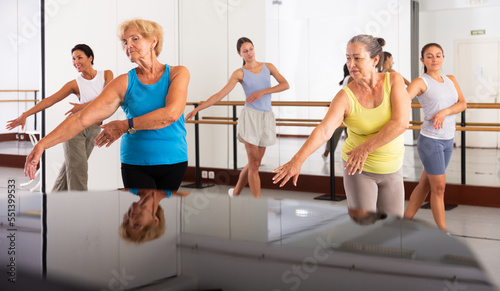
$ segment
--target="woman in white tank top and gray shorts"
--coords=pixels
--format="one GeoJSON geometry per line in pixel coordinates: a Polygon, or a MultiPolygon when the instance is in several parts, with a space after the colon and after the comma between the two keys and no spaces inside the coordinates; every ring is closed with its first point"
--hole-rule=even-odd
{"type": "Polygon", "coordinates": [[[453,148],[455,131],[455,116],[466,109],[466,102],[454,75],[441,75],[441,69],[444,58],[443,48],[437,43],[429,43],[422,48],[420,59],[424,65],[424,74],[419,78],[413,80],[407,89],[411,99],[417,97],[423,109],[424,119],[417,145],[418,152],[424,166],[424,171],[418,184],[411,194],[409,203],[404,214],[405,218],[412,219],[430,192],[430,203],[434,219],[438,227],[448,234],[445,220],[444,195],[446,183],[446,168],[450,160],[453,148]]]}
{"type": "MultiPolygon", "coordinates": [[[[69,103],[74,107],[65,114],[73,114],[81,110],[101,93],[104,88],[113,78],[113,74],[110,70],[102,71],[96,71],[93,67],[94,55],[92,50],[88,45],[82,44],[77,44],[71,51],[74,66],[80,74],[76,79],[68,82],[57,92],[43,100],[17,118],[8,122],[7,129],[12,129],[20,125],[24,128],[27,117],[48,108],[64,99],[74,93],[79,99],[79,103],[69,103]]],[[[74,137],[63,144],[65,160],[61,168],[53,187],[52,191],[83,190],[88,190],[88,159],[94,147],[94,140],[100,132],[100,125],[92,125],[74,137]]]]}

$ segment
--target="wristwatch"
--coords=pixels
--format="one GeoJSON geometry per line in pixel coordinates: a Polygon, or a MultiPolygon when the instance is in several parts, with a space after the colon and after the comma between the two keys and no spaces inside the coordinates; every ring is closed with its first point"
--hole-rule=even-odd
{"type": "Polygon", "coordinates": [[[134,134],[136,131],[133,126],[133,118],[131,118],[129,119],[128,120],[129,127],[128,132],[130,134],[134,134]]]}

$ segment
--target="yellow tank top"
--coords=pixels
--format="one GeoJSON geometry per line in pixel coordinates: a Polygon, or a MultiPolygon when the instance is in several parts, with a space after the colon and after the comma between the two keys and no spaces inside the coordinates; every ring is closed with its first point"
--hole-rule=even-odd
{"type": "MultiPolygon", "coordinates": [[[[350,112],[343,122],[347,128],[348,136],[342,148],[342,157],[345,162],[350,157],[345,153],[354,149],[379,132],[383,127],[392,117],[390,94],[391,96],[390,74],[386,72],[384,82],[384,97],[382,102],[377,108],[369,109],[362,107],[352,91],[347,86],[343,88],[349,98],[350,108],[350,112]]],[[[379,174],[387,174],[396,172],[401,168],[404,156],[404,136],[402,134],[394,140],[370,153],[364,165],[363,171],[379,174]]]]}

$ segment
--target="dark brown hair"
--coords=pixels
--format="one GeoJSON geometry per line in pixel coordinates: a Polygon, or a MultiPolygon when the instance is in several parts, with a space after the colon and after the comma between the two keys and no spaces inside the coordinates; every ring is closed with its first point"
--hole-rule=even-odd
{"type": "Polygon", "coordinates": [[[379,58],[379,61],[375,68],[379,69],[383,65],[384,57],[384,53],[382,48],[385,44],[386,43],[384,39],[382,38],[374,37],[370,35],[357,35],[350,39],[349,43],[347,44],[352,44],[357,42],[365,45],[367,50],[370,54],[370,58],[375,58],[378,54],[379,58]]]}
{"type": "MultiPolygon", "coordinates": [[[[421,57],[423,60],[425,52],[428,48],[432,47],[436,47],[440,49],[444,57],[444,51],[442,47],[439,44],[435,43],[429,43],[425,45],[424,46],[421,51],[421,57]]],[[[424,66],[424,73],[428,72],[427,71],[427,69],[425,65],[424,66]]]]}
{"type": "MultiPolygon", "coordinates": [[[[245,43],[249,42],[250,43],[253,45],[253,43],[249,38],[245,37],[242,37],[238,39],[237,44],[237,52],[240,53],[241,46],[245,43]]],[[[243,60],[243,67],[245,64],[245,60],[243,60]]]]}
{"type": "Polygon", "coordinates": [[[94,54],[92,50],[88,45],[84,44],[78,44],[71,50],[71,54],[72,53],[77,50],[84,52],[84,53],[88,58],[92,57],[91,64],[92,66],[94,63],[94,54]]]}

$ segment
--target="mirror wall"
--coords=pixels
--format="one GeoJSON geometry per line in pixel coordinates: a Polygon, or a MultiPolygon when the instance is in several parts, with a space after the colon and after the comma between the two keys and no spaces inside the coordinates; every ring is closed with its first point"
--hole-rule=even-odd
{"type": "MultiPolygon", "coordinates": [[[[38,0],[19,1],[15,0],[0,1],[0,39],[1,37],[0,48],[3,68],[0,72],[0,154],[18,156],[25,155],[31,145],[30,143],[17,143],[16,140],[24,140],[28,136],[17,136],[18,132],[40,130],[40,114],[26,122],[25,130],[17,129],[10,131],[5,128],[8,121],[16,118],[23,112],[33,106],[35,99],[40,99],[41,63],[40,47],[41,49],[40,5],[38,0]]],[[[1,165],[6,166],[6,161],[2,161],[1,165]]],[[[7,159],[3,155],[1,159],[7,159]]]]}
{"type": "MultiPolygon", "coordinates": [[[[205,100],[222,88],[235,70],[241,67],[242,61],[236,51],[236,40],[243,35],[254,41],[257,60],[273,63],[290,84],[289,90],[273,95],[274,101],[317,101],[330,102],[340,88],[339,83],[343,76],[342,67],[345,61],[345,45],[352,35],[364,33],[383,37],[387,42],[385,49],[394,55],[394,69],[411,80],[411,1],[381,0],[332,1],[320,0],[305,2],[297,0],[212,0],[202,1],[196,0],[170,1],[148,0],[140,4],[130,1],[79,1],[54,0],[46,1],[45,44],[45,92],[48,97],[78,75],[71,62],[70,50],[76,43],[86,43],[93,48],[95,55],[95,68],[99,70],[111,69],[116,77],[134,67],[125,56],[116,35],[116,28],[121,21],[131,18],[144,18],[154,20],[164,27],[165,41],[160,60],[171,65],[181,64],[187,67],[191,74],[188,102],[205,100]]],[[[443,1],[436,7],[432,1],[421,0],[420,5],[420,45],[433,41],[441,43],[446,51],[446,59],[443,69],[444,73],[456,75],[469,102],[498,102],[498,52],[500,32],[491,15],[500,11],[500,1],[490,1],[478,4],[443,1]],[[470,53],[458,56],[459,46],[470,53]],[[470,35],[475,30],[486,32],[482,35],[470,35]]],[[[40,89],[40,26],[39,1],[21,1],[9,0],[0,2],[4,37],[8,40],[0,45],[9,57],[4,60],[11,70],[2,70],[0,90],[13,89],[40,89]]],[[[498,133],[467,133],[467,184],[475,185],[498,186],[500,172],[497,159],[500,140],[498,133]],[[489,162],[487,174],[483,175],[485,162],[489,162]],[[491,149],[486,154],[478,147],[491,149]]],[[[200,166],[216,168],[241,168],[248,162],[243,144],[237,143],[237,165],[233,161],[233,130],[231,126],[201,124],[200,129],[200,166]]],[[[95,148],[89,160],[89,190],[104,190],[115,189],[122,186],[119,159],[119,146],[117,142],[109,148],[101,149],[95,148]]],[[[280,126],[278,142],[266,150],[261,171],[269,171],[289,160],[312,131],[312,127],[298,127],[280,126]]],[[[322,107],[282,107],[275,106],[273,110],[277,119],[321,119],[327,111],[322,107]]],[[[46,151],[46,192],[50,191],[64,158],[62,146],[58,145],[46,151]]],[[[45,127],[48,133],[60,123],[76,98],[71,96],[46,111],[45,127]]],[[[408,146],[404,167],[406,181],[417,181],[423,168],[414,147],[408,146]]],[[[325,148],[321,148],[304,163],[303,174],[329,175],[329,166],[321,156],[325,148]]],[[[26,110],[26,103],[2,103],[1,119],[4,124],[26,110]]],[[[467,120],[478,122],[499,122],[498,110],[485,111],[467,110],[467,120]]],[[[232,107],[214,106],[201,112],[200,117],[232,117],[232,107]]],[[[459,147],[456,147],[449,171],[449,183],[460,183],[459,162],[459,147]]],[[[195,166],[194,126],[187,123],[189,155],[189,166],[195,166]]],[[[223,101],[244,101],[244,94],[241,85],[237,86],[223,101]]],[[[1,93],[0,100],[30,98],[24,93],[1,93]]],[[[340,175],[340,153],[342,139],[335,153],[335,175],[340,175]]],[[[405,133],[405,144],[414,145],[412,131],[405,133]]],[[[124,119],[123,111],[119,110],[110,119],[124,119]]],[[[33,117],[27,123],[27,130],[35,129],[33,117]]],[[[185,112],[191,111],[193,107],[188,105],[185,112]]],[[[0,134],[7,133],[3,125],[0,134]]],[[[457,134],[456,145],[461,145],[457,134]]]]}

